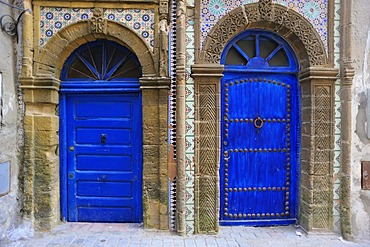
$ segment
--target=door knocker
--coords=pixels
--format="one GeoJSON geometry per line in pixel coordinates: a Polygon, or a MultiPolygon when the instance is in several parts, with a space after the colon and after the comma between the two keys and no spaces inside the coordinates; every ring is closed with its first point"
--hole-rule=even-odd
{"type": "Polygon", "coordinates": [[[263,119],[260,118],[262,117],[257,117],[254,121],[254,126],[259,129],[262,128],[263,124],[264,124],[263,119]]]}

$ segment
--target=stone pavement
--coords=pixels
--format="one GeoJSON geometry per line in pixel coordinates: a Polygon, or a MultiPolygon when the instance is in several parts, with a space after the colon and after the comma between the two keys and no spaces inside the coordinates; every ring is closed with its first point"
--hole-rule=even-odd
{"type": "Polygon", "coordinates": [[[174,246],[201,247],[205,246],[210,247],[229,247],[239,246],[243,247],[256,246],[260,247],[271,246],[277,247],[288,246],[288,247],[301,246],[309,247],[314,246],[334,247],[341,246],[369,246],[369,243],[362,243],[362,244],[345,241],[337,235],[333,234],[312,234],[306,235],[300,229],[293,226],[271,227],[245,227],[241,226],[233,227],[220,227],[220,233],[217,235],[193,235],[182,237],[166,231],[144,230],[140,224],[117,224],[95,223],[63,223],[50,232],[35,234],[34,238],[30,239],[26,239],[10,242],[0,242],[0,247],[54,247],[58,246],[63,247],[120,247],[127,246],[131,247],[140,246],[148,246],[161,247],[174,246]]]}

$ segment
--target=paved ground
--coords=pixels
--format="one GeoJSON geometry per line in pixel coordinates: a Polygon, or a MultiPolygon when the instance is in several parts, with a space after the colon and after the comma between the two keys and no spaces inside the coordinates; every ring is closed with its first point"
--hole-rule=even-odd
{"type": "Polygon", "coordinates": [[[144,230],[140,225],[136,224],[72,223],[66,223],[57,227],[51,232],[40,234],[36,234],[33,239],[25,239],[12,242],[0,242],[0,247],[54,247],[58,246],[63,247],[103,247],[144,246],[165,247],[169,246],[208,247],[218,247],[239,246],[243,247],[254,246],[262,247],[269,246],[280,247],[285,246],[289,247],[300,246],[314,247],[321,246],[326,247],[349,246],[370,246],[367,242],[362,244],[344,241],[338,235],[330,234],[311,234],[307,235],[293,226],[255,228],[257,227],[221,227],[219,235],[194,235],[183,237],[167,232],[148,230],[144,230]]]}

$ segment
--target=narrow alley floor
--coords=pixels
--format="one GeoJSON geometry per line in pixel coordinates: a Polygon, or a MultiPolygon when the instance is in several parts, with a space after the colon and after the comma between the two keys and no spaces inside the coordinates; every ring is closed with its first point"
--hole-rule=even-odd
{"type": "Polygon", "coordinates": [[[201,247],[205,246],[210,247],[232,247],[236,246],[247,247],[262,246],[260,247],[270,246],[279,247],[286,246],[290,247],[297,246],[312,246],[316,247],[321,246],[327,247],[348,246],[369,246],[369,243],[354,243],[343,240],[340,236],[333,234],[306,234],[300,229],[293,226],[273,227],[245,227],[241,226],[231,227],[220,227],[220,233],[217,235],[193,235],[182,237],[166,231],[144,230],[139,224],[116,224],[94,223],[63,223],[52,230],[51,232],[35,234],[33,238],[14,241],[0,242],[0,247],[54,247],[58,246],[63,247],[101,247],[148,246],[161,247],[174,246],[201,247]]]}

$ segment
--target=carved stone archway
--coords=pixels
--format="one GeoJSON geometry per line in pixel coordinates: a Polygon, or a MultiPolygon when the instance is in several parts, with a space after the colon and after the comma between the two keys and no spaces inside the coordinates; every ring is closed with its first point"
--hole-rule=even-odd
{"type": "Polygon", "coordinates": [[[220,63],[221,54],[225,46],[231,39],[244,30],[255,28],[268,30],[276,33],[282,37],[291,45],[297,56],[300,66],[299,80],[301,89],[301,113],[300,192],[300,212],[299,223],[306,230],[329,230],[333,229],[332,214],[333,193],[334,133],[334,84],[337,77],[338,71],[329,64],[324,45],[315,29],[304,17],[293,10],[274,3],[270,0],[262,0],[257,3],[245,5],[232,10],[217,23],[207,37],[203,49],[199,51],[196,63],[192,67],[192,76],[195,82],[196,106],[195,124],[196,128],[195,175],[195,228],[197,233],[210,233],[218,231],[219,207],[220,123],[220,81],[223,75],[223,67],[220,63]]]}
{"type": "MultiPolygon", "coordinates": [[[[99,24],[93,18],[85,21],[80,21],[65,27],[53,36],[38,53],[33,55],[30,47],[26,47],[21,79],[25,105],[24,127],[25,132],[24,197],[24,209],[26,217],[32,221],[37,229],[46,230],[60,222],[60,191],[59,142],[59,118],[58,114],[59,94],[59,77],[64,63],[67,58],[76,48],[85,43],[99,39],[105,39],[114,41],[126,47],[134,52],[138,58],[142,67],[143,76],[140,80],[142,95],[143,128],[143,193],[144,225],[149,228],[168,229],[167,176],[167,100],[169,85],[169,78],[159,77],[158,68],[155,62],[155,57],[145,42],[131,28],[119,23],[101,18],[99,24]]],[[[23,39],[27,41],[33,39],[32,33],[26,31],[23,39]]],[[[27,16],[24,25],[32,28],[32,19],[27,16]]]]}

